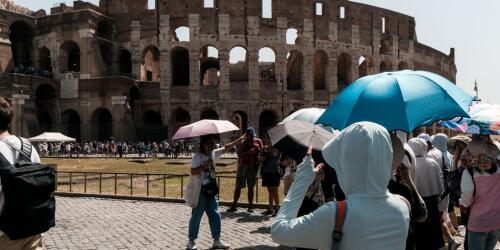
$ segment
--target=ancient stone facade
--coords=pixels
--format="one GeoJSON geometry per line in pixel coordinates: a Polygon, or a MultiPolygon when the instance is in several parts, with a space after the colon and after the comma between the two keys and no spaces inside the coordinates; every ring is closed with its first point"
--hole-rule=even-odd
{"type": "Polygon", "coordinates": [[[82,139],[105,139],[112,136],[121,139],[158,140],[168,138],[179,126],[204,118],[229,119],[242,128],[248,125],[256,127],[261,133],[294,110],[306,107],[324,107],[349,83],[365,75],[385,71],[412,69],[432,71],[454,81],[456,73],[453,49],[446,55],[417,41],[414,18],[385,9],[347,1],[319,0],[227,0],[157,1],[154,9],[148,9],[148,0],[101,0],[99,6],[76,0],[71,8],[63,4],[52,9],[48,16],[42,10],[29,14],[0,9],[0,94],[9,97],[15,106],[17,117],[12,129],[27,137],[46,130],[57,130],[82,139]]]}

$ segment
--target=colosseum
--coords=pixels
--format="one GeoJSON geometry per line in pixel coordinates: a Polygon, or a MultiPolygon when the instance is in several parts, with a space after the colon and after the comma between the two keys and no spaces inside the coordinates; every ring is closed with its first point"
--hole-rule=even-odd
{"type": "Polygon", "coordinates": [[[8,0],[0,0],[0,94],[9,98],[14,105],[16,117],[11,129],[16,133],[25,136],[32,136],[43,131],[60,131],[79,139],[101,139],[156,140],[167,139],[182,125],[204,118],[230,119],[241,128],[250,125],[256,127],[260,134],[288,114],[303,107],[326,107],[343,88],[359,77],[383,71],[414,69],[432,71],[455,81],[456,71],[453,47],[448,55],[418,42],[414,17],[389,10],[344,0],[190,0],[157,0],[153,5],[146,0],[100,0],[99,6],[83,1],[74,1],[72,7],[62,4],[52,8],[49,15],[44,10],[34,11],[16,5],[8,0]]]}

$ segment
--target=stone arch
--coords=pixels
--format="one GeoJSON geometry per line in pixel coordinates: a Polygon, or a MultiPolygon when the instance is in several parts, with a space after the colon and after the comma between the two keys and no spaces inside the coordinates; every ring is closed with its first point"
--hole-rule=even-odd
{"type": "Polygon", "coordinates": [[[174,41],[183,42],[190,42],[190,31],[189,27],[185,26],[179,26],[181,27],[177,27],[174,31],[173,38],[174,36],[174,41]]]}
{"type": "Polygon", "coordinates": [[[165,140],[167,137],[167,128],[163,125],[162,118],[160,113],[152,110],[147,110],[149,111],[144,112],[142,116],[142,122],[140,132],[141,130],[141,140],[149,142],[155,141],[157,142],[165,140]]]}
{"type": "Polygon", "coordinates": [[[314,54],[313,61],[313,74],[314,90],[326,90],[326,71],[328,67],[328,57],[325,51],[319,50],[314,54]]]}
{"type": "Polygon", "coordinates": [[[269,47],[264,47],[259,50],[259,60],[258,58],[260,77],[261,81],[276,82],[276,76],[275,74],[276,70],[275,65],[276,67],[276,55],[275,50],[269,47]]]}
{"type": "Polygon", "coordinates": [[[215,110],[211,109],[207,109],[203,111],[200,116],[200,120],[207,119],[215,120],[219,120],[219,116],[217,112],[215,110]]]}
{"type": "Polygon", "coordinates": [[[286,32],[286,44],[291,45],[296,45],[300,44],[300,42],[299,31],[295,28],[288,28],[286,32]]]}
{"type": "Polygon", "coordinates": [[[172,85],[177,86],[188,86],[190,82],[190,73],[189,56],[189,52],[186,48],[182,47],[176,47],[171,50],[171,56],[172,78],[172,85]]]}
{"type": "Polygon", "coordinates": [[[200,54],[200,82],[202,86],[215,86],[219,84],[220,67],[219,52],[217,48],[210,45],[207,45],[202,47],[200,54]]]}
{"type": "Polygon", "coordinates": [[[76,139],[78,141],[82,140],[81,139],[81,121],[80,116],[76,110],[72,109],[66,109],[61,115],[61,123],[63,130],[65,134],[76,139]]]}
{"type": "Polygon", "coordinates": [[[102,62],[103,62],[105,67],[103,71],[104,74],[107,75],[112,75],[113,71],[113,48],[112,44],[108,43],[100,43],[99,46],[102,62]]]}
{"type": "Polygon", "coordinates": [[[152,45],[145,48],[142,54],[141,73],[141,81],[159,81],[160,79],[160,53],[159,49],[155,46],[152,45]]]}
{"type": "Polygon", "coordinates": [[[259,136],[260,138],[264,138],[268,130],[273,127],[278,123],[278,119],[277,116],[274,111],[269,110],[265,110],[260,114],[259,119],[259,136]]]}
{"type": "Polygon", "coordinates": [[[47,47],[43,46],[43,47],[39,49],[38,58],[38,69],[42,71],[44,71],[48,73],[52,73],[52,66],[50,50],[47,47]]]}
{"type": "Polygon", "coordinates": [[[77,43],[73,41],[69,40],[63,43],[60,48],[61,50],[59,61],[61,62],[61,72],[80,72],[80,62],[81,64],[80,55],[80,49],[77,43]]]}
{"type": "Polygon", "coordinates": [[[129,89],[128,97],[128,101],[131,108],[132,109],[134,109],[135,105],[138,100],[140,100],[140,92],[138,87],[136,86],[134,86],[129,89]]]}
{"type": "Polygon", "coordinates": [[[33,42],[35,35],[35,30],[31,25],[26,22],[22,21],[15,21],[9,27],[10,31],[9,38],[11,45],[12,56],[14,63],[14,67],[19,70],[26,70],[31,67],[33,67],[33,48],[34,50],[33,42]]]}
{"type": "Polygon", "coordinates": [[[247,82],[249,78],[248,73],[248,54],[247,49],[241,46],[235,46],[230,50],[229,55],[229,76],[230,82],[247,82]]]}
{"type": "Polygon", "coordinates": [[[245,131],[248,126],[248,117],[246,113],[243,111],[239,110],[234,112],[233,113],[231,117],[231,122],[232,122],[239,128],[241,132],[245,131]]]}
{"type": "Polygon", "coordinates": [[[127,50],[122,48],[118,50],[119,64],[119,72],[121,75],[130,76],[131,76],[132,72],[132,58],[131,53],[127,50]]]}
{"type": "Polygon", "coordinates": [[[380,66],[379,71],[381,72],[385,72],[392,71],[392,66],[390,62],[386,61],[382,61],[380,64],[380,66]]]}
{"type": "Polygon", "coordinates": [[[358,66],[359,78],[369,75],[371,60],[369,57],[365,56],[360,56],[358,63],[358,66]]]}
{"type": "Polygon", "coordinates": [[[296,50],[295,50],[288,52],[287,61],[287,89],[290,90],[298,90],[302,89],[303,75],[302,69],[303,67],[303,57],[302,53],[296,50]]]}
{"type": "Polygon", "coordinates": [[[191,117],[189,113],[189,112],[184,109],[180,108],[177,108],[172,114],[172,123],[174,130],[172,131],[176,131],[181,127],[187,125],[191,122],[191,117]]]}
{"type": "Polygon", "coordinates": [[[53,117],[55,117],[54,111],[56,106],[57,94],[56,89],[52,86],[48,84],[41,84],[36,88],[35,95],[36,99],[35,101],[35,105],[37,112],[37,118],[39,125],[39,132],[45,132],[53,130],[53,117]]]}
{"type": "Polygon", "coordinates": [[[337,78],[338,90],[340,91],[347,87],[352,80],[351,75],[352,75],[351,70],[351,66],[352,64],[350,55],[346,53],[341,53],[338,58],[337,65],[337,78]]]}
{"type": "Polygon", "coordinates": [[[107,20],[101,20],[97,23],[96,36],[99,38],[108,40],[112,40],[113,38],[113,32],[114,30],[112,24],[107,20]]]}
{"type": "Polygon", "coordinates": [[[398,70],[405,70],[410,69],[409,64],[407,62],[403,61],[401,61],[398,65],[398,70]]]}
{"type": "Polygon", "coordinates": [[[99,108],[93,111],[91,118],[92,130],[92,137],[98,140],[109,140],[113,135],[113,120],[111,112],[108,109],[104,108],[99,108]]]}
{"type": "Polygon", "coordinates": [[[40,133],[47,132],[51,132],[53,127],[53,120],[49,112],[47,111],[41,110],[37,110],[37,118],[39,125],[39,131],[40,133]]]}

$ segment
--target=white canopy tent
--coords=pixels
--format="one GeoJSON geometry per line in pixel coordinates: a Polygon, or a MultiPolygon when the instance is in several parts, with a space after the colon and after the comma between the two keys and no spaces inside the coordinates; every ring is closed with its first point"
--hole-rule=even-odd
{"type": "Polygon", "coordinates": [[[57,132],[45,132],[37,136],[28,139],[32,142],[74,142],[76,141],[75,138],[72,138],[65,135],[61,133],[57,132]]]}

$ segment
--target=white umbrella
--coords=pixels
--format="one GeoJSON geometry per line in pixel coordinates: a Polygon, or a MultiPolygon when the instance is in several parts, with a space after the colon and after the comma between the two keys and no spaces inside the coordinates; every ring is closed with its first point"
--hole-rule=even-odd
{"type": "Polygon", "coordinates": [[[232,123],[226,120],[213,120],[205,119],[179,128],[172,138],[172,140],[183,139],[212,134],[218,134],[226,132],[239,130],[239,128],[232,123]]]}
{"type": "Polygon", "coordinates": [[[34,142],[72,142],[76,141],[75,138],[72,138],[65,135],[61,133],[57,132],[45,132],[37,136],[28,139],[31,141],[34,142]]]}

